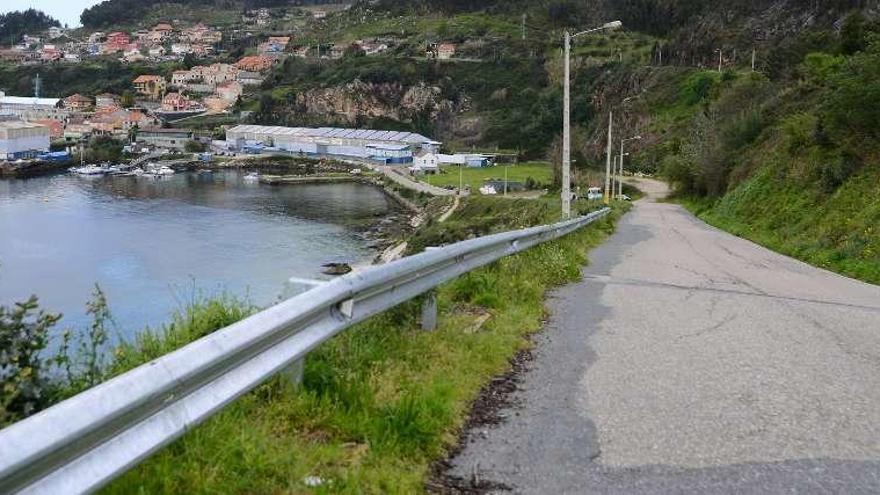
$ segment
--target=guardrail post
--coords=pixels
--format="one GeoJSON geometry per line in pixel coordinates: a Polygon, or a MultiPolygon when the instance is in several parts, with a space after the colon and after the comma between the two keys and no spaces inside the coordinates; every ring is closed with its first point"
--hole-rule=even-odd
{"type": "Polygon", "coordinates": [[[421,315],[421,326],[424,331],[432,331],[436,329],[437,325],[437,316],[438,312],[437,307],[437,302],[436,291],[433,290],[426,293],[422,302],[421,315]]]}
{"type": "Polygon", "coordinates": [[[282,371],[281,373],[285,380],[295,387],[297,387],[301,384],[303,380],[305,361],[305,357],[303,357],[293,363],[282,371]]]}

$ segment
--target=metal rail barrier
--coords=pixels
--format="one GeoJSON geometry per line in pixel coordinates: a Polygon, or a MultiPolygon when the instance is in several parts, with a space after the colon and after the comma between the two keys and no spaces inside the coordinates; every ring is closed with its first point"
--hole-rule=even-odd
{"type": "Polygon", "coordinates": [[[605,208],[585,216],[560,223],[482,237],[431,250],[395,262],[343,276],[265,310],[94,387],[0,431],[0,493],[72,494],[96,490],[206,419],[243,394],[284,370],[300,368],[307,353],[348,327],[432,289],[442,283],[501,258],[571,233],[607,215],[611,209],[605,208]]]}

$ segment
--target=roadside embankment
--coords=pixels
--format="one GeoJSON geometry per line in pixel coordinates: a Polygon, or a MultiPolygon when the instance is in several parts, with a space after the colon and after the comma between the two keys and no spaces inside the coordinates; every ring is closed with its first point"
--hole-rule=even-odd
{"type": "MultiPolygon", "coordinates": [[[[295,389],[279,379],[268,382],[109,486],[107,493],[154,492],[307,492],[417,493],[425,491],[433,463],[443,458],[453,445],[480,388],[504,371],[517,352],[529,346],[528,335],[540,329],[544,311],[544,292],[551,287],[577,279],[588,249],[606,238],[626,206],[619,207],[608,219],[566,237],[505,259],[448,283],[437,290],[440,313],[439,329],[423,333],[418,325],[419,301],[411,301],[355,327],[313,352],[306,361],[303,384],[295,389]]],[[[430,220],[411,237],[412,250],[482,234],[557,220],[558,205],[550,200],[499,201],[492,198],[466,198],[443,224],[430,220]],[[453,232],[445,233],[442,226],[450,225],[453,232]]]]}

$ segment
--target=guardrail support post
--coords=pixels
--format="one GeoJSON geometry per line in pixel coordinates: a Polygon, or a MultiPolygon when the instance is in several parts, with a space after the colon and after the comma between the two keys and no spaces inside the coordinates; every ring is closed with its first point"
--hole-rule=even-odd
{"type": "Polygon", "coordinates": [[[293,363],[281,372],[282,376],[287,380],[289,384],[297,387],[302,384],[304,372],[305,357],[293,362],[293,363]]]}
{"type": "Polygon", "coordinates": [[[438,312],[437,307],[437,302],[436,291],[433,290],[426,293],[422,302],[421,321],[421,326],[424,331],[432,331],[436,329],[437,325],[437,316],[438,312]]]}

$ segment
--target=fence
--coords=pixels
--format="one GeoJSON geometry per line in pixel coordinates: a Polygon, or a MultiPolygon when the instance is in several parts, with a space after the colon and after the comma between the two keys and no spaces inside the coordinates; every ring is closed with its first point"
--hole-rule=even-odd
{"type": "MultiPolygon", "coordinates": [[[[311,350],[352,325],[430,290],[442,283],[481,266],[584,227],[607,215],[610,210],[605,208],[585,216],[560,223],[482,237],[431,250],[389,264],[346,275],[272,307],[112,379],[0,431],[0,493],[22,492],[27,493],[66,494],[86,492],[99,488],[206,419],[243,394],[279,373],[301,373],[303,359],[311,350]]],[[[430,296],[423,307],[423,324],[430,327],[436,318],[436,305],[430,296]]]]}

